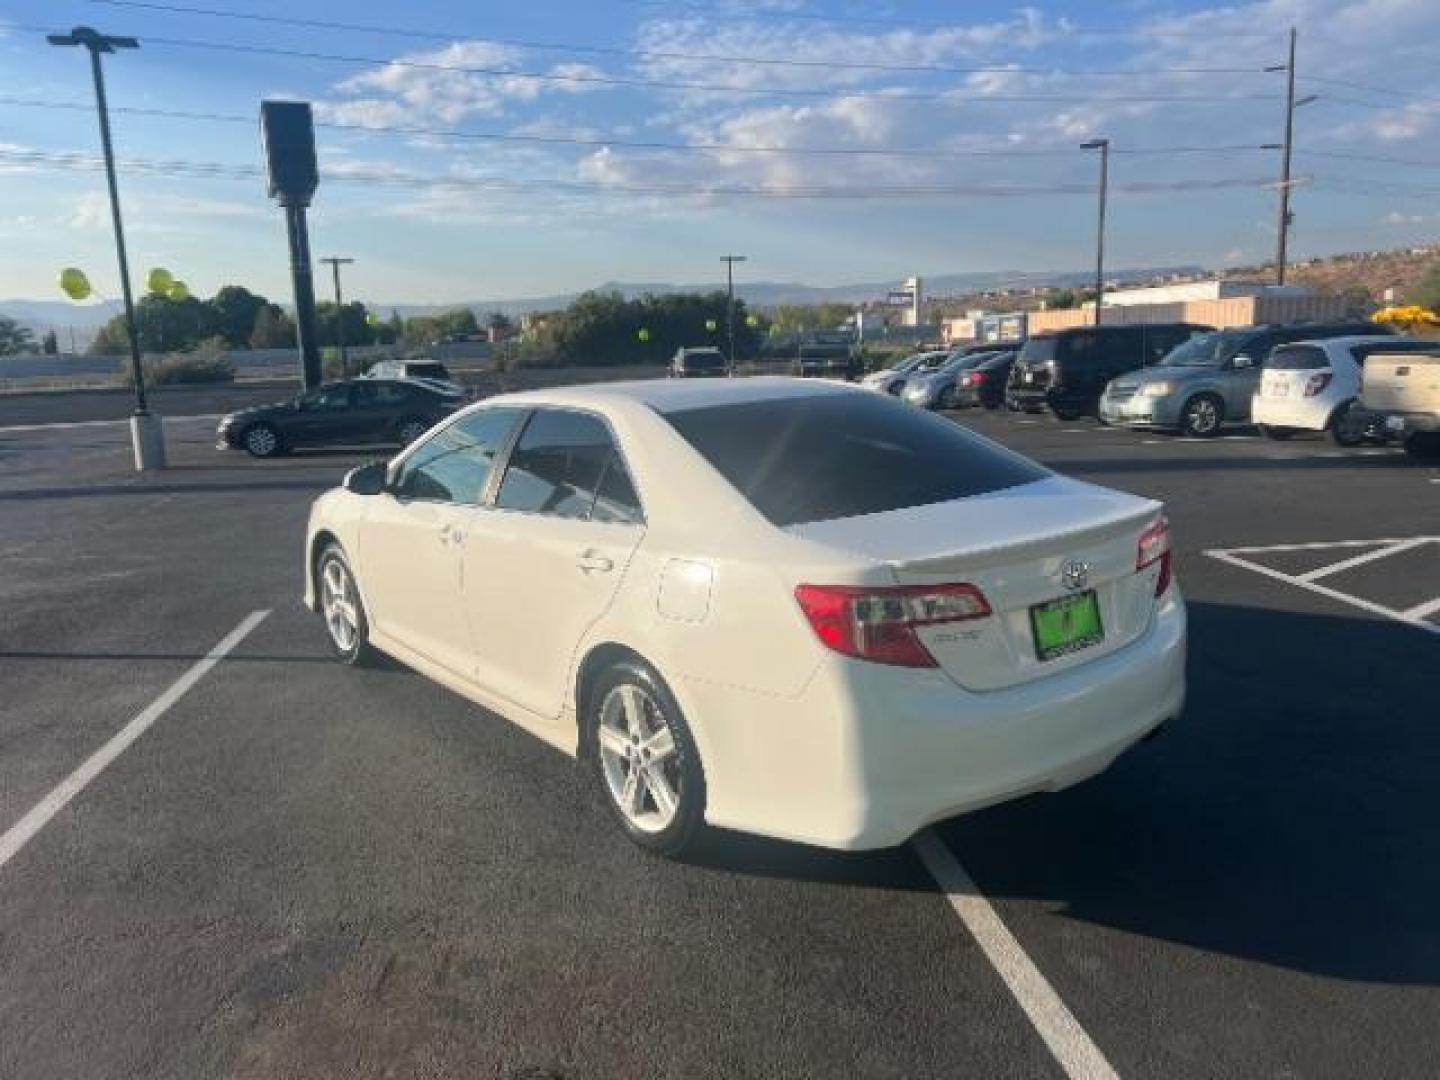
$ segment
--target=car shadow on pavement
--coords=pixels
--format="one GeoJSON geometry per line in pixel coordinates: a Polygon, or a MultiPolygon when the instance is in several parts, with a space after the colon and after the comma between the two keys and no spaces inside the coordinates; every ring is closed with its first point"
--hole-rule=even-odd
{"type": "MultiPolygon", "coordinates": [[[[1433,637],[1393,622],[1206,603],[1191,603],[1190,701],[1185,716],[1125,755],[1100,777],[1062,792],[1031,797],[942,822],[936,829],[985,894],[1004,909],[1007,900],[1035,901],[1062,918],[1212,953],[1336,978],[1406,984],[1440,984],[1440,941],[1433,899],[1440,894],[1440,820],[1435,793],[1440,760],[1431,695],[1440,648],[1433,637]]],[[[910,848],[844,854],[717,830],[688,859],[690,864],[723,872],[861,887],[931,891],[936,887],[910,848]]]]}
{"type": "Polygon", "coordinates": [[[939,831],[990,898],[1026,898],[1058,906],[1062,917],[1213,953],[1336,978],[1406,984],[1440,984],[1440,938],[1434,904],[1440,893],[1440,820],[1436,797],[1440,747],[1435,728],[1434,673],[1440,665],[1440,645],[1433,636],[1394,622],[1193,602],[1188,713],[1159,738],[1134,749],[1101,777],[1065,792],[1023,800],[948,821],[939,831]]]}
{"type": "Polygon", "coordinates": [[[334,485],[334,481],[318,478],[308,479],[270,479],[245,483],[211,482],[198,481],[186,483],[131,481],[119,483],[64,487],[47,487],[0,491],[0,502],[18,502],[97,498],[108,498],[181,494],[245,493],[259,491],[322,491],[334,485]]]}

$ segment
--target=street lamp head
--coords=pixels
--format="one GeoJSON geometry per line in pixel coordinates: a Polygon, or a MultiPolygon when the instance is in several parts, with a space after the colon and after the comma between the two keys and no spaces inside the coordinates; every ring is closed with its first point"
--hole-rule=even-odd
{"type": "Polygon", "coordinates": [[[138,48],[140,42],[134,37],[105,35],[90,27],[80,26],[74,28],[69,35],[48,35],[47,40],[54,46],[83,46],[96,53],[109,53],[119,49],[131,49],[138,48]]]}
{"type": "Polygon", "coordinates": [[[1080,144],[1079,148],[1083,150],[1102,150],[1109,147],[1109,138],[1096,138],[1080,144]]]}
{"type": "Polygon", "coordinates": [[[1313,103],[1319,99],[1319,94],[1311,94],[1294,101],[1294,108],[1298,108],[1313,103]]]}

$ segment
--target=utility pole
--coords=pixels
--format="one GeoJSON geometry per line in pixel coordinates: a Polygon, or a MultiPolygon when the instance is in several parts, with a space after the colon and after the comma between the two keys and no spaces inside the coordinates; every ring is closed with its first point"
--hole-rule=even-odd
{"type": "Polygon", "coordinates": [[[735,263],[747,261],[746,255],[723,255],[720,260],[725,263],[727,268],[727,318],[728,360],[729,366],[733,371],[736,366],[734,331],[734,292],[733,267],[735,263]]]}
{"type": "Polygon", "coordinates": [[[160,418],[149,413],[128,265],[101,60],[101,55],[120,49],[137,49],[139,45],[137,38],[105,35],[89,27],[76,27],[67,35],[48,35],[47,39],[53,46],[84,47],[89,51],[94,85],[124,306],[126,325],[131,357],[131,370],[135,401],[134,411],[130,421],[135,467],[140,471],[164,468],[166,463],[162,424],[160,418]]]}
{"type": "Polygon", "coordinates": [[[1291,175],[1294,133],[1294,116],[1297,109],[1316,100],[1318,95],[1308,95],[1298,101],[1295,96],[1297,30],[1293,26],[1288,33],[1288,52],[1286,65],[1271,65],[1263,70],[1270,72],[1285,71],[1287,78],[1285,121],[1285,134],[1282,146],[1282,166],[1279,184],[1279,212],[1277,233],[1276,274],[1276,285],[1285,285],[1287,265],[1288,234],[1293,221],[1290,203],[1291,188],[1295,185],[1291,175]]]}
{"type": "Polygon", "coordinates": [[[320,261],[331,265],[333,274],[336,314],[336,335],[341,369],[347,379],[350,373],[343,321],[343,303],[340,273],[340,266],[354,263],[355,259],[347,257],[323,257],[320,261]]]}
{"type": "Polygon", "coordinates": [[[1106,138],[1100,138],[1081,143],[1081,150],[1100,150],[1100,165],[1096,254],[1095,297],[1094,325],[1101,325],[1104,294],[1104,250],[1108,181],[1108,159],[1111,142],[1106,138]]]}

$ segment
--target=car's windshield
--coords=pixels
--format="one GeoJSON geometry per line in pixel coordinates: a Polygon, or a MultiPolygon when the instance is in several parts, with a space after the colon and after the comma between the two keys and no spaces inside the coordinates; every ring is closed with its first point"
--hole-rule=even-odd
{"type": "Polygon", "coordinates": [[[914,370],[919,373],[936,371],[943,367],[950,361],[951,353],[938,353],[921,358],[914,370]]]}
{"type": "Polygon", "coordinates": [[[1198,335],[1179,345],[1166,354],[1161,363],[1166,366],[1184,366],[1207,367],[1218,366],[1240,351],[1253,334],[1247,331],[1216,331],[1198,335]]]}
{"type": "Polygon", "coordinates": [[[784,526],[877,513],[974,496],[1043,479],[1048,471],[933,414],[905,407],[884,396],[865,394],[825,394],[719,405],[667,413],[666,420],[773,524],[784,526]]]}

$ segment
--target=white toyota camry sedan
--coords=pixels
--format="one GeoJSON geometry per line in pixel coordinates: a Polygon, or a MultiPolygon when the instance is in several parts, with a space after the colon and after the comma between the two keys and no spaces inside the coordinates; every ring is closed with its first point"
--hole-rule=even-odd
{"type": "Polygon", "coordinates": [[[391,461],[357,468],[313,505],[304,552],[306,603],[321,615],[339,658],[360,664],[380,650],[588,763],[620,825],[639,845],[673,855],[709,824],[846,850],[898,845],[931,821],[1028,793],[1061,789],[1097,772],[1183,709],[1186,611],[1172,572],[1168,526],[1159,503],[1064,478],[952,422],[855,388],[812,380],[752,378],[740,380],[662,380],[535,391],[492,398],[450,417],[391,461]]]}

